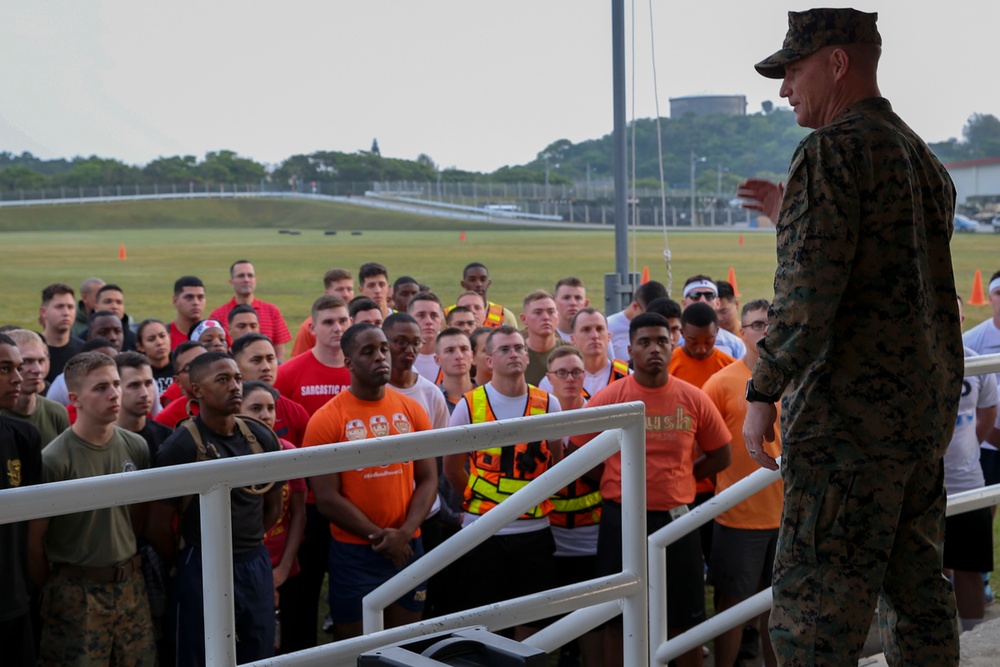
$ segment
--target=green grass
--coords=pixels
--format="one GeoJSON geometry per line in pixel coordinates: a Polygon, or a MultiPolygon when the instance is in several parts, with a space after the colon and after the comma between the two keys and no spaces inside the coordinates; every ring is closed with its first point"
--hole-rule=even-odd
{"type": "MultiPolygon", "coordinates": [[[[254,262],[258,275],[258,296],[279,305],[292,331],[307,316],[311,302],[322,293],[322,274],[332,266],[355,271],[365,261],[378,261],[389,267],[390,279],[407,273],[428,284],[448,303],[458,294],[462,266],[479,260],[491,268],[491,298],[519,313],[522,295],[537,288],[551,289],[559,278],[575,274],[585,282],[592,305],[603,308],[603,276],[614,267],[614,239],[611,231],[527,231],[390,213],[340,204],[275,200],[206,200],[202,201],[144,202],[0,209],[0,279],[8,290],[0,305],[0,323],[36,328],[40,289],[51,282],[62,281],[77,287],[83,279],[95,275],[125,287],[127,310],[136,321],[149,317],[172,320],[171,292],[174,279],[185,274],[199,275],[206,283],[210,309],[229,299],[228,265],[241,257],[254,262]],[[323,234],[326,229],[365,231],[362,236],[323,234]],[[277,233],[284,227],[302,230],[300,237],[277,233]],[[121,243],[127,247],[127,261],[117,259],[121,243]]],[[[711,233],[687,232],[670,234],[675,299],[686,276],[701,272],[723,279],[733,267],[743,300],[771,296],[775,263],[774,236],[766,233],[744,233],[711,233]]],[[[1000,235],[957,235],[952,245],[958,291],[968,300],[975,270],[982,270],[984,282],[999,265],[1000,235]]],[[[636,270],[648,266],[654,279],[666,282],[663,233],[645,232],[637,236],[636,270]]],[[[992,314],[988,306],[965,306],[967,329],[992,314]]],[[[995,524],[995,543],[1000,544],[1000,524],[995,524]]],[[[993,589],[1000,591],[1000,577],[994,576],[993,589]]]]}
{"type": "MultiPolygon", "coordinates": [[[[278,228],[356,230],[395,229],[428,230],[464,229],[468,223],[440,218],[407,214],[325,201],[247,198],[240,199],[156,200],[94,204],[76,204],[6,208],[0,209],[0,231],[143,229],[184,229],[209,227],[241,230],[248,228],[278,228]]],[[[478,223],[487,228],[502,228],[506,226],[487,223],[478,223]]]]}

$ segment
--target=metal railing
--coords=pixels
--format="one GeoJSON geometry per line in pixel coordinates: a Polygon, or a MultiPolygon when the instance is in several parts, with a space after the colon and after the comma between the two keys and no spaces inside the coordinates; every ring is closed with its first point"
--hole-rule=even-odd
{"type": "MultiPolygon", "coordinates": [[[[667,594],[665,570],[666,564],[665,550],[667,546],[778,480],[781,472],[760,469],[648,537],[650,645],[649,667],[667,664],[671,660],[710,641],[726,631],[762,614],[771,607],[771,588],[766,589],[673,638],[667,639],[666,612],[667,594]]],[[[949,495],[946,513],[949,516],[1000,504],[1000,484],[949,495]]],[[[1000,373],[1000,353],[967,358],[965,365],[965,376],[1000,373]]]]}
{"type": "MultiPolygon", "coordinates": [[[[230,490],[255,483],[320,475],[407,460],[428,458],[535,440],[598,432],[594,441],[531,482],[481,520],[417,562],[426,573],[443,569],[445,550],[456,556],[470,549],[517,516],[620,449],[622,454],[623,516],[628,527],[623,538],[623,570],[619,574],[438,619],[434,619],[255,663],[259,667],[266,665],[308,666],[353,665],[359,653],[394,642],[475,622],[496,629],[572,611],[588,604],[613,604],[615,615],[624,612],[624,624],[633,639],[625,649],[626,664],[642,664],[647,654],[646,552],[638,547],[645,539],[645,462],[644,405],[632,403],[367,440],[363,443],[341,443],[74,480],[0,491],[0,524],[195,494],[200,494],[205,622],[206,664],[219,667],[236,665],[230,490]]],[[[372,613],[369,599],[369,623],[380,627],[380,614],[372,613]]]]}

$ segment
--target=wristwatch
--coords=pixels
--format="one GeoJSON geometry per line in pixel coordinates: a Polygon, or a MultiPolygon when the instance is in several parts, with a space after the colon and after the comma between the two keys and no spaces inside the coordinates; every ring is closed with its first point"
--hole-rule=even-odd
{"type": "Polygon", "coordinates": [[[755,389],[752,378],[748,380],[745,397],[748,402],[777,403],[780,399],[782,394],[772,395],[765,394],[755,389]]]}

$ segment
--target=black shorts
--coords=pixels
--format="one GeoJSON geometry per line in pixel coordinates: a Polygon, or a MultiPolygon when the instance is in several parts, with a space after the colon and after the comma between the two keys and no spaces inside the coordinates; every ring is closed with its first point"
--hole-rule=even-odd
{"type": "Polygon", "coordinates": [[[993,555],[992,516],[989,508],[982,508],[973,511],[947,517],[945,527],[945,542],[943,558],[944,567],[949,569],[972,572],[991,572],[993,568],[993,555]]]}
{"type": "Polygon", "coordinates": [[[460,588],[456,593],[460,608],[465,609],[494,603],[539,592],[553,587],[553,564],[555,545],[550,528],[546,525],[543,529],[508,535],[494,535],[456,561],[458,578],[453,584],[460,588]]]}
{"type": "MultiPolygon", "coordinates": [[[[667,573],[667,606],[668,628],[689,628],[705,620],[704,564],[701,551],[700,531],[694,530],[666,549],[667,573]]],[[[620,573],[622,569],[622,504],[604,499],[597,550],[597,576],[603,576],[620,573]]],[[[647,536],[669,524],[672,520],[668,512],[647,511],[647,536]]]]}
{"type": "Polygon", "coordinates": [[[725,526],[715,522],[710,522],[714,530],[713,545],[719,548],[713,548],[709,563],[707,583],[713,586],[717,594],[727,597],[741,600],[745,599],[770,586],[778,533],[778,529],[742,529],[725,526]]]}

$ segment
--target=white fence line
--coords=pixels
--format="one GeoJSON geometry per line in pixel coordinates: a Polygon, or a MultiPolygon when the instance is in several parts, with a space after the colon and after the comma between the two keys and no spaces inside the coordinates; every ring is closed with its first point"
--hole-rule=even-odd
{"type": "MultiPolygon", "coordinates": [[[[232,604],[233,594],[230,517],[230,489],[257,483],[297,478],[501,446],[531,440],[560,438],[567,435],[621,430],[623,499],[631,511],[624,516],[636,523],[637,536],[645,536],[644,406],[639,402],[479,424],[441,430],[187,464],[183,466],[117,474],[0,491],[0,524],[199,493],[201,504],[206,663],[215,667],[235,666],[235,627],[232,604]]],[[[637,638],[626,650],[627,664],[641,664],[647,652],[646,573],[645,550],[623,547],[623,574],[546,593],[548,601],[532,596],[481,609],[481,620],[494,627],[512,625],[531,614],[538,619],[576,609],[581,598],[596,602],[624,599],[625,622],[637,638]]],[[[339,650],[357,651],[366,639],[372,649],[394,640],[431,633],[444,628],[433,620],[348,641],[258,663],[264,665],[353,664],[353,659],[331,663],[331,656],[339,650]]],[[[542,492],[537,480],[514,495],[536,495],[542,492]]],[[[560,482],[565,475],[553,474],[546,479],[550,484],[560,482]]],[[[468,625],[457,614],[452,627],[468,625]]],[[[615,450],[620,442],[612,435],[615,450]]]]}

